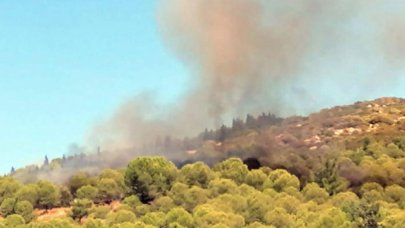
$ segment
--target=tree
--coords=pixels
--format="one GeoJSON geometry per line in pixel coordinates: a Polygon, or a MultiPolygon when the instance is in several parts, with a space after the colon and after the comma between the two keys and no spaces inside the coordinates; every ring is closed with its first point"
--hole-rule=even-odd
{"type": "Polygon", "coordinates": [[[110,206],[96,206],[98,207],[93,207],[89,209],[88,214],[89,212],[89,218],[98,219],[106,219],[107,216],[111,209],[110,206]]]}
{"type": "Polygon", "coordinates": [[[171,186],[177,175],[177,170],[174,164],[166,159],[165,158],[156,156],[157,157],[139,157],[129,163],[126,170],[125,175],[125,181],[127,186],[131,189],[133,193],[137,194],[140,198],[142,202],[148,202],[161,195],[171,188],[171,186]]]}
{"type": "Polygon", "coordinates": [[[397,203],[401,208],[405,208],[405,189],[400,186],[396,185],[392,185],[385,188],[385,198],[387,202],[397,203]]]}
{"type": "Polygon", "coordinates": [[[149,213],[150,213],[151,209],[151,206],[148,204],[142,204],[138,206],[136,206],[135,211],[136,215],[140,217],[145,215],[149,213]]]}
{"type": "Polygon", "coordinates": [[[18,191],[21,186],[22,185],[12,178],[8,177],[2,177],[4,178],[0,178],[0,204],[5,198],[9,198],[14,197],[14,194],[18,191]]]}
{"type": "Polygon", "coordinates": [[[152,207],[154,210],[166,213],[176,206],[176,205],[171,197],[167,196],[162,196],[156,199],[152,202],[152,207]]]}
{"type": "Polygon", "coordinates": [[[405,151],[399,148],[396,144],[392,143],[391,143],[389,144],[388,144],[385,150],[385,153],[389,156],[396,159],[405,157],[405,151]]]}
{"type": "Polygon", "coordinates": [[[126,187],[125,185],[124,174],[121,172],[116,170],[110,169],[104,169],[98,176],[98,181],[100,181],[103,179],[111,179],[115,181],[117,185],[120,189],[118,190],[123,193],[127,192],[126,191],[126,187]]]}
{"type": "Polygon", "coordinates": [[[264,184],[268,178],[268,176],[261,170],[252,170],[247,174],[245,182],[249,185],[259,190],[262,190],[264,184]]]}
{"type": "MultiPolygon", "coordinates": [[[[399,211],[394,213],[386,215],[385,217],[380,224],[380,227],[387,227],[398,228],[402,228],[405,223],[405,213],[404,211],[399,211]]],[[[375,228],[373,227],[378,227],[376,223],[375,225],[369,227],[375,228]]],[[[364,225],[363,227],[365,227],[364,225]]]]}
{"type": "Polygon", "coordinates": [[[187,185],[179,182],[175,182],[172,186],[172,187],[169,193],[168,191],[168,196],[172,198],[175,204],[180,205],[183,201],[184,195],[185,197],[186,191],[190,188],[187,185]]]}
{"type": "Polygon", "coordinates": [[[271,211],[267,212],[264,218],[264,219],[266,223],[275,227],[284,228],[293,227],[294,225],[294,218],[289,214],[288,214],[284,208],[277,207],[271,211]]]}
{"type": "Polygon", "coordinates": [[[4,222],[5,226],[11,228],[15,228],[20,227],[25,224],[25,221],[23,217],[19,215],[14,214],[7,217],[4,222]]]}
{"type": "Polygon", "coordinates": [[[330,201],[334,206],[339,208],[344,212],[347,214],[351,221],[355,221],[357,220],[359,216],[358,217],[357,211],[360,205],[360,200],[358,196],[354,193],[349,191],[347,192],[342,192],[335,195],[334,195],[330,201]]]}
{"type": "Polygon", "coordinates": [[[178,179],[181,182],[190,186],[196,185],[197,186],[205,188],[209,185],[208,184],[215,176],[214,172],[205,164],[202,162],[197,162],[192,164],[188,164],[181,168],[178,179]]]}
{"type": "Polygon", "coordinates": [[[246,218],[246,222],[248,223],[256,221],[260,221],[264,222],[265,221],[264,216],[265,218],[266,213],[274,208],[274,206],[275,205],[268,203],[273,201],[273,198],[267,195],[260,192],[255,192],[257,193],[249,194],[247,197],[247,209],[246,211],[247,213],[245,217],[246,218]]]}
{"type": "Polygon", "coordinates": [[[304,187],[303,191],[302,191],[305,198],[305,200],[309,201],[311,200],[319,204],[323,203],[328,199],[329,195],[327,191],[319,186],[318,184],[314,183],[309,183],[304,187]]]}
{"type": "Polygon", "coordinates": [[[87,219],[83,225],[84,228],[107,228],[107,226],[104,221],[100,219],[96,219],[90,218],[91,219],[87,219]]]}
{"type": "Polygon", "coordinates": [[[77,226],[71,218],[56,218],[49,221],[39,222],[35,222],[32,227],[39,228],[63,228],[77,228],[77,226]]]}
{"type": "Polygon", "coordinates": [[[357,214],[357,216],[362,219],[361,220],[357,222],[358,227],[363,228],[375,228],[379,227],[378,223],[380,219],[379,217],[380,215],[379,210],[380,212],[380,205],[374,202],[367,202],[369,201],[362,200],[358,209],[357,214]]]}
{"type": "Polygon", "coordinates": [[[49,164],[49,160],[46,154],[44,161],[43,166],[48,166],[49,164]]]}
{"type": "Polygon", "coordinates": [[[150,225],[148,225],[140,221],[137,221],[133,223],[129,222],[127,222],[116,224],[111,226],[111,228],[155,228],[154,226],[150,225]]]}
{"type": "Polygon", "coordinates": [[[229,132],[228,128],[224,125],[223,124],[219,130],[217,140],[220,142],[224,142],[227,137],[228,137],[229,133],[229,132]]]}
{"type": "Polygon", "coordinates": [[[83,172],[79,172],[69,178],[67,185],[71,193],[75,195],[77,190],[81,187],[86,185],[90,185],[90,175],[87,173],[83,172]]]}
{"type": "Polygon", "coordinates": [[[194,207],[200,204],[204,203],[208,200],[209,192],[208,190],[200,188],[201,187],[195,186],[189,188],[185,185],[180,183],[175,183],[173,187],[170,192],[170,196],[174,201],[177,205],[180,205],[184,208],[189,211],[192,211],[194,207]]]}
{"type": "Polygon", "coordinates": [[[247,201],[246,197],[243,197],[242,194],[223,194],[209,201],[208,204],[217,210],[222,211],[235,213],[234,214],[246,215],[248,210],[247,205],[247,201]]]}
{"type": "Polygon", "coordinates": [[[298,190],[300,186],[300,183],[298,178],[287,171],[282,169],[276,169],[278,170],[274,170],[269,173],[269,180],[264,183],[264,188],[268,187],[272,187],[275,190],[279,192],[283,191],[288,188],[292,187],[298,190]]]}
{"type": "Polygon", "coordinates": [[[238,187],[234,181],[229,179],[224,179],[220,178],[222,179],[215,179],[211,181],[209,185],[209,189],[211,193],[211,195],[215,197],[222,194],[228,193],[233,194],[238,192],[238,187]]]}
{"type": "Polygon", "coordinates": [[[75,199],[72,206],[71,213],[71,217],[76,220],[80,221],[83,217],[87,216],[92,205],[92,203],[89,199],[85,199],[85,198],[83,199],[75,199]]]}
{"type": "Polygon", "coordinates": [[[200,205],[193,211],[193,215],[195,219],[195,226],[198,227],[212,227],[215,225],[222,225],[222,227],[227,227],[240,228],[245,227],[245,221],[243,217],[230,212],[227,212],[219,211],[212,207],[211,205],[203,204],[204,205],[200,205]]]}
{"type": "Polygon", "coordinates": [[[353,225],[349,220],[344,212],[343,213],[340,209],[333,207],[329,208],[328,208],[320,213],[316,220],[311,224],[311,227],[320,227],[318,228],[325,227],[353,227],[353,225]]]}
{"type": "Polygon", "coordinates": [[[142,205],[142,203],[136,195],[132,195],[127,197],[121,202],[126,205],[128,205],[134,212],[136,208],[136,207],[142,205]]]}
{"type": "Polygon", "coordinates": [[[247,227],[248,228],[267,228],[269,227],[259,222],[252,222],[254,223],[250,223],[247,227]]]}
{"type": "Polygon", "coordinates": [[[393,143],[397,146],[402,150],[405,151],[405,137],[397,137],[399,138],[395,138],[393,141],[393,143]]]}
{"type": "Polygon", "coordinates": [[[5,198],[1,204],[0,208],[1,210],[1,214],[6,217],[12,214],[14,214],[14,210],[16,202],[16,199],[14,198],[5,198]]]}
{"type": "Polygon", "coordinates": [[[10,173],[12,176],[15,172],[15,169],[12,165],[10,173]]]}
{"type": "Polygon", "coordinates": [[[29,223],[34,218],[34,214],[33,213],[34,209],[32,205],[29,201],[20,201],[16,203],[15,208],[15,213],[22,216],[24,218],[25,222],[29,223]]]}
{"type": "Polygon", "coordinates": [[[38,207],[45,209],[49,209],[58,206],[60,203],[60,196],[61,198],[60,190],[55,185],[50,182],[46,181],[39,181],[38,183],[37,181],[38,191],[38,207]]]}
{"type": "Polygon", "coordinates": [[[76,193],[76,198],[80,199],[84,199],[85,198],[90,200],[94,202],[94,201],[96,198],[98,193],[98,189],[90,185],[85,185],[78,189],[76,193]]]}
{"type": "Polygon", "coordinates": [[[363,194],[370,191],[374,190],[382,194],[384,192],[384,188],[378,183],[374,182],[367,182],[365,183],[361,186],[360,193],[363,194]]]}
{"type": "Polygon", "coordinates": [[[246,127],[250,129],[252,129],[256,128],[256,120],[252,115],[248,114],[246,117],[246,127]]]}
{"type": "Polygon", "coordinates": [[[330,159],[325,162],[325,163],[322,169],[317,173],[314,181],[318,183],[320,187],[324,188],[330,195],[334,195],[335,194],[346,189],[347,185],[347,181],[345,181],[339,176],[338,172],[338,168],[336,159],[330,159]]]}
{"type": "Polygon", "coordinates": [[[155,227],[164,227],[166,216],[166,214],[162,212],[151,212],[142,217],[141,220],[143,222],[146,224],[152,225],[155,227]]]}
{"type": "Polygon", "coordinates": [[[60,193],[61,197],[60,204],[62,207],[66,207],[70,206],[71,201],[72,203],[73,197],[71,193],[67,187],[63,186],[60,189],[60,193]]]}
{"type": "Polygon", "coordinates": [[[278,194],[275,198],[274,206],[282,208],[289,214],[296,214],[297,212],[297,205],[300,205],[302,202],[293,196],[290,195],[285,193],[280,193],[282,194],[278,194]]]}
{"type": "Polygon", "coordinates": [[[120,199],[123,194],[122,191],[121,193],[122,188],[118,186],[117,182],[115,180],[108,178],[104,178],[99,181],[97,185],[98,192],[97,197],[98,200],[105,203],[110,203],[114,200],[116,200],[120,199]]]}
{"type": "Polygon", "coordinates": [[[214,139],[212,137],[212,132],[209,132],[207,128],[205,128],[205,129],[202,137],[203,141],[210,140],[214,139]]]}
{"type": "Polygon", "coordinates": [[[235,132],[241,131],[244,130],[244,126],[245,128],[243,120],[239,119],[233,119],[232,124],[232,131],[235,132]]]}
{"type": "Polygon", "coordinates": [[[112,213],[107,217],[107,222],[110,227],[113,225],[128,222],[132,223],[136,221],[136,216],[133,212],[126,210],[120,210],[120,211],[112,213]]]}
{"type": "Polygon", "coordinates": [[[225,178],[230,179],[234,181],[238,184],[244,183],[245,179],[245,178],[249,171],[247,167],[242,161],[241,159],[237,158],[230,158],[214,166],[213,170],[218,173],[221,178],[225,178]]]}
{"type": "Polygon", "coordinates": [[[192,215],[188,213],[185,209],[180,207],[177,207],[172,209],[167,213],[165,221],[166,225],[166,226],[170,226],[170,224],[175,223],[177,223],[185,227],[193,227],[194,225],[194,221],[192,215]]]}
{"type": "Polygon", "coordinates": [[[38,201],[39,196],[38,193],[39,190],[37,185],[31,184],[27,184],[29,185],[24,185],[24,186],[20,188],[16,194],[16,197],[18,201],[26,201],[30,202],[33,206],[36,206],[38,201]]]}

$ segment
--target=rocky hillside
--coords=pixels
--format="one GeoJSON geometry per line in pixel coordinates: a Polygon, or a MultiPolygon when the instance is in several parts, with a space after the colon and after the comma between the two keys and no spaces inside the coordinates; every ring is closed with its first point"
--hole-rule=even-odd
{"type": "Polygon", "coordinates": [[[369,146],[378,147],[383,151],[388,147],[389,152],[378,151],[384,153],[391,153],[388,157],[397,158],[402,158],[405,154],[403,150],[405,137],[405,99],[395,98],[381,98],[372,101],[358,102],[352,105],[340,106],[322,110],[305,117],[296,116],[286,118],[274,124],[252,128],[245,128],[232,134],[222,142],[211,140],[206,141],[198,148],[188,151],[188,157],[189,161],[200,160],[216,162],[230,156],[237,156],[243,159],[253,157],[258,159],[263,165],[267,165],[273,168],[285,168],[298,176],[308,178],[322,166],[329,159],[335,159],[342,160],[342,156],[350,159],[345,161],[345,170],[349,166],[349,170],[358,168],[360,161],[353,158],[364,155],[372,155],[369,146]]]}

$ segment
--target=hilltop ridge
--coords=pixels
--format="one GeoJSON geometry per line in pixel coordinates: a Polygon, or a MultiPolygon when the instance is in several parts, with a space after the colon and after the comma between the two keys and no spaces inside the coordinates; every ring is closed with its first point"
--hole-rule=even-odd
{"type": "Polygon", "coordinates": [[[405,130],[405,99],[392,97],[386,97],[368,101],[357,102],[351,105],[337,106],[323,109],[307,116],[293,116],[285,118],[280,118],[272,114],[262,114],[256,117],[248,115],[245,120],[237,119],[233,120],[232,126],[224,126],[215,130],[207,130],[196,137],[181,139],[167,137],[163,142],[157,142],[151,146],[145,147],[143,152],[129,150],[115,157],[113,152],[107,151],[90,154],[79,154],[52,160],[47,167],[30,166],[14,171],[11,175],[25,182],[30,182],[44,178],[63,182],[69,175],[81,170],[95,174],[105,168],[117,168],[125,166],[128,160],[143,154],[158,155],[166,156],[180,166],[195,161],[203,161],[211,165],[230,157],[238,157],[242,159],[255,158],[262,164],[275,168],[279,167],[284,168],[299,176],[309,177],[311,170],[323,162],[328,157],[339,156],[337,152],[356,150],[364,144],[364,139],[378,142],[385,146],[404,136],[405,130]],[[62,173],[67,177],[61,179],[62,173]]]}

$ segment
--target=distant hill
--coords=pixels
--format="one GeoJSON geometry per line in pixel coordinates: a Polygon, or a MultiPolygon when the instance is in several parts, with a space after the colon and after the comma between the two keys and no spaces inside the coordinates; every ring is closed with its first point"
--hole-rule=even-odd
{"type": "MultiPolygon", "coordinates": [[[[98,153],[88,154],[83,153],[52,160],[45,166],[30,166],[13,171],[11,175],[24,182],[30,182],[40,179],[48,179],[60,182],[67,179],[69,175],[81,170],[95,174],[105,168],[115,168],[124,167],[127,161],[140,154],[157,155],[164,155],[180,166],[195,161],[202,161],[212,165],[229,157],[254,158],[264,165],[274,168],[284,168],[300,177],[305,181],[327,160],[333,157],[337,158],[345,152],[352,151],[352,156],[356,156],[355,151],[362,147],[366,143],[372,144],[378,143],[383,147],[393,144],[401,147],[405,137],[405,99],[397,98],[382,98],[371,101],[357,102],[355,104],[324,109],[308,116],[294,116],[286,118],[281,118],[269,113],[264,113],[256,117],[248,114],[245,120],[233,119],[232,127],[223,125],[220,129],[211,130],[207,129],[197,136],[183,139],[176,139],[169,136],[163,139],[157,139],[153,145],[144,146],[143,151],[125,152],[98,151],[98,153]]],[[[352,160],[346,173],[352,168],[359,168],[352,160]]],[[[359,180],[353,180],[352,184],[356,184],[359,180]]]]}

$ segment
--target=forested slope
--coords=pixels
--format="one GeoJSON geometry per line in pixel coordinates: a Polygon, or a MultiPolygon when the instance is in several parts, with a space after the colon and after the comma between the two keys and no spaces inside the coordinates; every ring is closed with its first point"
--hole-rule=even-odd
{"type": "Polygon", "coordinates": [[[224,126],[215,130],[206,130],[197,137],[182,139],[168,138],[144,150],[155,149],[158,156],[148,156],[134,157],[130,160],[122,159],[125,164],[116,169],[109,169],[100,165],[98,169],[91,169],[104,159],[103,154],[79,155],[48,161],[44,165],[14,170],[11,175],[0,178],[0,209],[4,219],[0,223],[9,228],[19,223],[23,227],[256,227],[400,227],[405,223],[405,99],[383,98],[377,100],[326,109],[305,117],[279,118],[268,113],[255,117],[248,115],[245,120],[234,119],[232,126],[224,126]],[[37,172],[43,175],[63,170],[65,165],[77,161],[88,161],[81,172],[78,165],[76,173],[59,182],[42,181],[39,175],[28,175],[37,172]],[[43,214],[53,208],[61,208],[65,213],[44,218],[43,214]]]}

